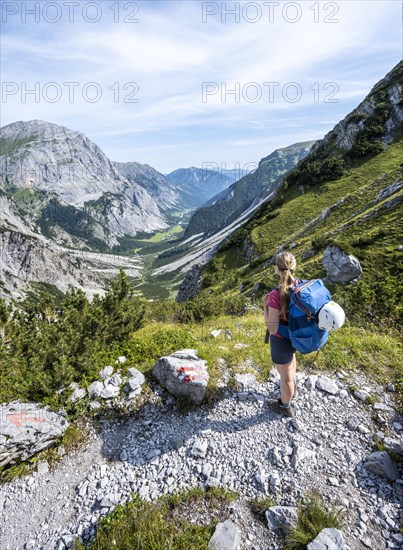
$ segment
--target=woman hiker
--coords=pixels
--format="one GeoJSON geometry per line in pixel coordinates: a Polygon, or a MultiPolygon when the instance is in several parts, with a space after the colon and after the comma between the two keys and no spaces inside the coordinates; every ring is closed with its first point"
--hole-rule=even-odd
{"type": "Polygon", "coordinates": [[[296,384],[296,362],[295,351],[289,339],[280,335],[278,331],[280,324],[287,324],[287,318],[290,299],[290,292],[289,287],[298,284],[298,280],[293,277],[296,266],[296,260],[293,254],[287,251],[281,253],[276,256],[275,265],[275,272],[280,278],[280,282],[279,286],[266,295],[264,300],[265,304],[264,310],[266,327],[270,333],[270,347],[272,360],[279,373],[281,381],[281,389],[280,398],[269,400],[269,406],[276,412],[289,417],[294,416],[294,412],[291,402],[295,394],[296,384]]]}

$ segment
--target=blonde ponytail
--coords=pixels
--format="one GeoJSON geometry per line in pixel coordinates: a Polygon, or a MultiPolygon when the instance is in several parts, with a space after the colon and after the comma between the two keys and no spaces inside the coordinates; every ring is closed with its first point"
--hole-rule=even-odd
{"type": "Polygon", "coordinates": [[[276,260],[276,265],[279,271],[280,279],[280,283],[279,287],[280,293],[280,317],[287,318],[290,299],[290,288],[294,283],[294,278],[293,276],[296,265],[296,260],[293,254],[287,251],[277,255],[276,260]]]}

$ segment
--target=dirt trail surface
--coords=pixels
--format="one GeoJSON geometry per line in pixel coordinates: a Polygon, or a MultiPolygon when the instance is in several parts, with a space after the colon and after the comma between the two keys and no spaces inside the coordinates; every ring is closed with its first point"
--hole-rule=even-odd
{"type": "Polygon", "coordinates": [[[267,404],[268,398],[278,395],[278,380],[273,376],[268,383],[254,385],[240,392],[224,390],[222,397],[209,405],[203,405],[185,414],[178,411],[173,398],[160,391],[139,409],[123,419],[92,421],[89,440],[85,447],[65,457],[50,471],[43,463],[37,473],[2,486],[0,506],[1,550],[68,548],[77,534],[85,542],[93,537],[98,520],[113,509],[116,504],[126,502],[134,491],[145,499],[156,500],[159,496],[198,486],[221,486],[238,492],[239,499],[228,508],[228,515],[241,529],[242,538],[241,549],[265,550],[283,547],[277,533],[252,516],[246,504],[246,499],[271,495],[278,505],[295,506],[300,498],[314,489],[322,496],[325,505],[334,503],[344,508],[346,519],[344,530],[346,541],[351,550],[370,548],[400,548],[403,542],[399,529],[402,519],[402,463],[377,464],[378,474],[368,469],[368,456],[375,452],[374,438],[398,450],[403,434],[402,419],[393,411],[393,395],[361,378],[341,375],[328,378],[299,375],[299,392],[295,404],[296,418],[285,418],[272,411],[267,404]],[[348,390],[352,383],[381,401],[379,405],[363,403],[348,390]]]}

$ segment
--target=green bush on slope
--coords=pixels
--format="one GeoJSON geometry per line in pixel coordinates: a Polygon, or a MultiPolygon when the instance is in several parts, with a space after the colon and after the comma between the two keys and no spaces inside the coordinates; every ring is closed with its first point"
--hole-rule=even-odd
{"type": "MultiPolygon", "coordinates": [[[[125,275],[122,271],[119,276],[111,283],[111,288],[104,298],[95,297],[91,304],[82,291],[71,289],[58,305],[52,296],[44,294],[38,303],[26,300],[15,307],[12,316],[4,321],[0,341],[0,370],[2,381],[0,392],[0,401],[8,401],[18,398],[26,400],[42,401],[57,404],[60,400],[55,391],[75,380],[95,380],[99,371],[105,364],[103,360],[118,356],[118,352],[131,334],[143,325],[145,304],[132,295],[132,290],[125,275]]],[[[4,305],[0,308],[4,313],[4,305]]]]}

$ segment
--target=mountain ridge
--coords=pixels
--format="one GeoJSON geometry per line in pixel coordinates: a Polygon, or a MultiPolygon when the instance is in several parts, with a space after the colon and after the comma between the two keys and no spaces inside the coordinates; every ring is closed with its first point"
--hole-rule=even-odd
{"type": "Polygon", "coordinates": [[[186,229],[184,237],[189,237],[202,231],[206,228],[208,233],[214,232],[225,224],[229,224],[233,221],[254,202],[263,198],[275,190],[276,184],[286,171],[294,166],[296,162],[305,157],[315,141],[309,141],[294,144],[276,150],[260,160],[257,169],[252,173],[246,175],[218,195],[214,197],[193,214],[186,229]],[[207,223],[203,223],[204,218],[208,218],[207,223]]]}
{"type": "MultiPolygon", "coordinates": [[[[270,269],[275,255],[281,250],[290,249],[297,256],[301,277],[327,277],[321,261],[321,254],[329,244],[337,246],[347,253],[356,255],[362,264],[364,272],[363,281],[357,284],[355,292],[363,292],[378,287],[390,285],[389,277],[397,276],[401,267],[399,255],[402,233],[402,189],[398,182],[402,180],[403,137],[403,61],[374,86],[360,105],[340,121],[282,181],[273,197],[262,205],[245,225],[223,243],[217,252],[192,281],[198,292],[227,292],[238,294],[241,284],[241,292],[256,299],[266,290],[276,285],[270,269]]],[[[342,301],[348,296],[348,289],[335,285],[334,290],[342,301]]],[[[391,304],[397,299],[398,290],[391,288],[390,293],[391,304]]],[[[361,299],[357,308],[365,310],[366,300],[361,299]]],[[[385,300],[384,313],[378,312],[381,316],[391,309],[385,300]]],[[[194,295],[189,288],[184,291],[194,295]]]]}
{"type": "Polygon", "coordinates": [[[230,169],[219,168],[215,169],[209,168],[198,168],[193,166],[188,168],[179,168],[166,175],[167,179],[176,184],[186,198],[189,205],[193,208],[197,208],[201,206],[213,196],[225,190],[230,185],[242,177],[246,171],[240,168],[230,169]]]}

